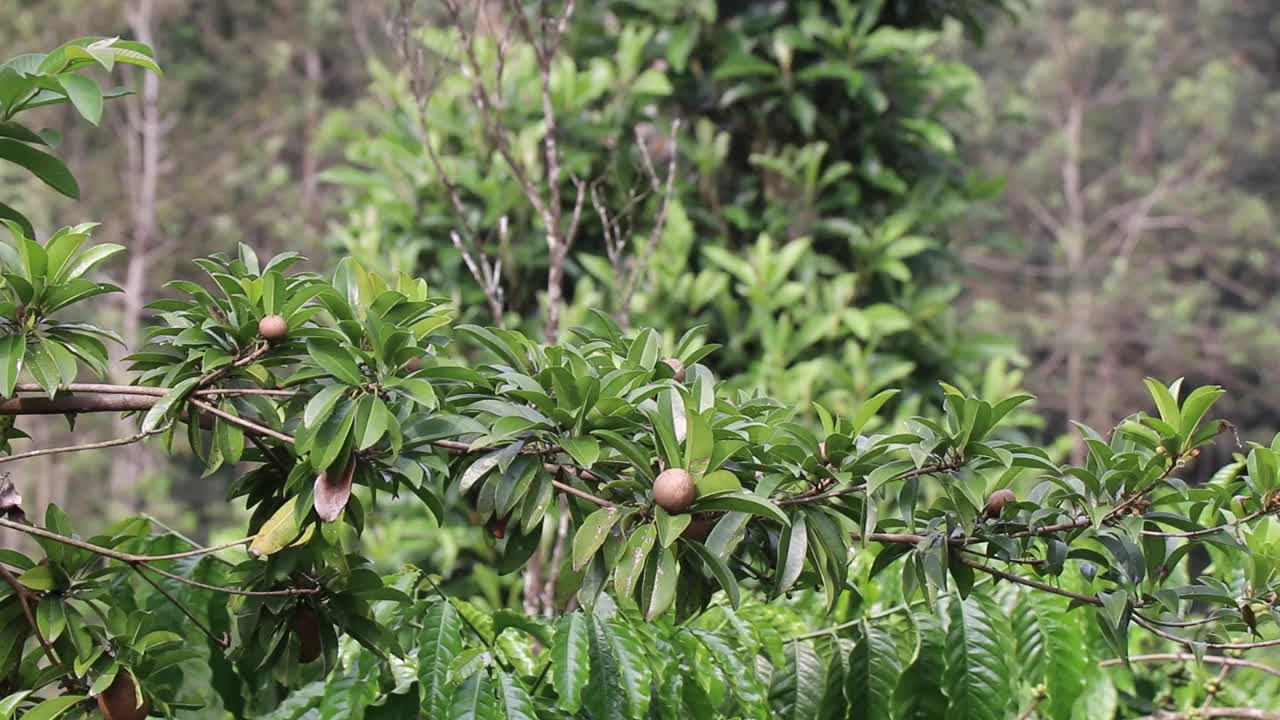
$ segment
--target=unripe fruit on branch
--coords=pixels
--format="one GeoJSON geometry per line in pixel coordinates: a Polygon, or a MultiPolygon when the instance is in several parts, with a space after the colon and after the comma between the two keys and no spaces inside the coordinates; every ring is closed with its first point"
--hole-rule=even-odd
{"type": "Polygon", "coordinates": [[[658,475],[654,483],[653,492],[656,503],[666,511],[673,514],[684,512],[693,503],[696,493],[695,485],[690,475],[686,470],[679,468],[669,468],[658,475]]]}
{"type": "Polygon", "coordinates": [[[137,693],[135,680],[129,670],[121,668],[112,682],[96,699],[99,708],[105,720],[143,720],[150,714],[151,708],[149,703],[144,700],[141,706],[137,705],[137,693]]]}
{"type": "Polygon", "coordinates": [[[315,610],[307,606],[301,606],[295,611],[292,621],[293,631],[297,634],[300,644],[299,661],[303,663],[310,663],[319,658],[322,653],[322,647],[320,625],[320,620],[315,610]]]}
{"type": "Polygon", "coordinates": [[[984,515],[988,518],[994,518],[999,517],[1006,504],[1016,500],[1016,496],[1012,490],[1006,488],[1002,488],[993,492],[989,497],[984,509],[984,515]]]}
{"type": "Polygon", "coordinates": [[[662,361],[674,371],[674,380],[679,383],[683,383],[686,378],[686,372],[685,368],[680,360],[673,358],[669,358],[662,361]]]}
{"type": "Polygon", "coordinates": [[[277,314],[271,314],[263,317],[260,321],[258,327],[259,333],[261,337],[269,341],[281,339],[287,336],[288,332],[288,326],[286,320],[281,316],[277,314]]]}

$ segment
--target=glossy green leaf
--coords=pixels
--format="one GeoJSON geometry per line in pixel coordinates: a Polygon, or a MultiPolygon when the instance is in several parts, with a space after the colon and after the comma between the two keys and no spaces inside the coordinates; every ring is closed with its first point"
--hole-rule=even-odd
{"type": "Polygon", "coordinates": [[[897,686],[901,672],[897,649],[893,639],[887,632],[869,623],[862,623],[861,635],[849,656],[846,673],[846,693],[851,709],[851,720],[874,720],[892,717],[894,691],[897,686]]]}
{"type": "Polygon", "coordinates": [[[734,511],[757,515],[774,520],[784,525],[790,525],[790,519],[778,506],[766,499],[747,491],[722,494],[696,501],[690,512],[734,511]]]}
{"type": "Polygon", "coordinates": [[[948,699],[947,720],[999,720],[1005,718],[1011,701],[1010,674],[1006,637],[1007,623],[1004,614],[995,609],[989,600],[976,593],[963,601],[952,601],[946,641],[944,691],[948,699]]]}
{"type": "Polygon", "coordinates": [[[551,658],[550,681],[556,691],[558,707],[567,712],[576,714],[582,706],[582,694],[589,681],[591,669],[591,647],[592,619],[579,612],[563,615],[556,623],[554,642],[551,647],[551,658]]]}
{"type": "Polygon", "coordinates": [[[773,717],[782,720],[811,720],[818,716],[825,686],[826,674],[821,659],[809,644],[793,640],[785,645],[785,663],[774,670],[769,691],[769,704],[773,711],[773,717]]]}
{"type": "Polygon", "coordinates": [[[0,160],[6,160],[24,168],[51,187],[62,194],[72,198],[79,198],[80,189],[73,175],[58,158],[16,140],[0,137],[0,160]]]}
{"type": "Polygon", "coordinates": [[[322,338],[313,338],[307,342],[308,353],[314,362],[339,381],[348,385],[360,385],[364,380],[350,350],[346,349],[336,341],[322,338]]]}
{"type": "Polygon", "coordinates": [[[452,692],[448,684],[448,674],[450,663],[462,650],[462,621],[453,605],[446,601],[439,601],[432,604],[423,618],[421,631],[418,636],[418,682],[422,711],[429,717],[448,717],[452,692]]]}
{"type": "Polygon", "coordinates": [[[621,511],[613,507],[599,509],[586,518],[575,534],[572,549],[572,566],[575,571],[581,571],[604,543],[614,525],[622,516],[621,511]]]}

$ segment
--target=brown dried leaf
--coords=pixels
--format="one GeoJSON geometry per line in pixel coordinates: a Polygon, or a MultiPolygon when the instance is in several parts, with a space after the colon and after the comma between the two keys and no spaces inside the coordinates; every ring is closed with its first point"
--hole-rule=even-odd
{"type": "Polygon", "coordinates": [[[26,522],[24,511],[21,507],[22,498],[6,473],[0,480],[0,516],[17,522],[26,522]]]}
{"type": "Polygon", "coordinates": [[[320,520],[324,522],[332,522],[339,517],[350,499],[354,474],[356,467],[356,461],[352,459],[338,478],[331,480],[328,472],[321,472],[316,479],[314,489],[314,506],[320,520]]]}

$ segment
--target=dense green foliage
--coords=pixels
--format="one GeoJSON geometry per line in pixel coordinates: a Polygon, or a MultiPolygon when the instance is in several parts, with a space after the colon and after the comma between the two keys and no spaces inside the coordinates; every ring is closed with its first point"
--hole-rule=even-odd
{"type": "MultiPolygon", "coordinates": [[[[1280,671],[1236,656],[1279,645],[1280,440],[1244,445],[1206,483],[1188,484],[1203,452],[1235,431],[1211,413],[1223,390],[1147,379],[1141,410],[1109,430],[1077,426],[1082,453],[1069,465],[1026,433],[1034,419],[989,341],[956,334],[948,309],[956,295],[943,224],[998,185],[964,173],[947,119],[965,112],[976,78],[931,53],[947,16],[979,32],[994,2],[672,3],[656,0],[583,7],[557,36],[555,16],[507,16],[509,36],[445,11],[441,28],[398,13],[401,71],[375,66],[375,103],[331,116],[323,134],[344,141],[350,162],[326,175],[346,188],[349,213],[336,231],[348,256],[321,272],[295,252],[259,255],[250,245],[201,258],[148,307],[145,337],[128,349],[128,384],[84,384],[82,375],[108,376],[116,334],[84,318],[98,298],[118,291],[99,271],[122,246],[92,243],[90,223],[41,235],[17,220],[0,246],[0,436],[12,460],[143,442],[191,457],[244,513],[232,541],[205,547],[149,517],[126,518],[87,538],[56,504],[32,524],[19,494],[39,480],[18,471],[0,480],[0,528],[32,538],[32,550],[0,550],[0,719],[147,715],[220,718],[1108,718],[1276,705],[1280,671]],[[137,432],[114,440],[12,454],[33,414],[129,413],[137,432]]],[[[0,69],[34,88],[69,70],[57,54],[124,48],[153,64],[149,47],[108,41],[15,60],[0,69]]]]}

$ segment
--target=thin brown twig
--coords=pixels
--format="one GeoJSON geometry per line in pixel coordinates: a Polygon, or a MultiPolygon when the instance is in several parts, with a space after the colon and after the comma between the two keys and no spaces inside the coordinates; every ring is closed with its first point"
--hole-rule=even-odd
{"type": "Polygon", "coordinates": [[[190,403],[203,411],[214,415],[230,423],[251,431],[285,442],[292,443],[296,442],[293,437],[247,419],[232,415],[200,400],[191,399],[190,403]]]}
{"type": "Polygon", "coordinates": [[[140,441],[152,435],[164,432],[168,426],[154,430],[136,433],[130,436],[92,443],[50,448],[44,448],[2,457],[0,457],[0,464],[36,457],[57,454],[106,448],[130,444],[140,441]]]}
{"type": "Polygon", "coordinates": [[[226,638],[216,636],[210,628],[197,617],[179,600],[141,570],[139,565],[131,563],[130,568],[140,577],[149,584],[172,604],[212,641],[224,650],[228,648],[230,644],[226,638]]]}
{"type": "Polygon", "coordinates": [[[1140,613],[1134,612],[1133,617],[1135,623],[1156,635],[1165,639],[1189,647],[1196,645],[1208,649],[1227,649],[1246,650],[1280,645],[1280,638],[1253,642],[1239,643],[1222,643],[1202,642],[1189,640],[1178,635],[1164,630],[1153,623],[1140,613]]]}
{"type": "Polygon", "coordinates": [[[1132,663],[1179,662],[1200,662],[1208,664],[1254,669],[1280,678],[1280,669],[1258,662],[1247,659],[1208,655],[1198,657],[1190,653],[1155,653],[1153,654],[1131,655],[1127,658],[1113,658],[1102,661],[1099,665],[1103,667],[1107,667],[1124,664],[1126,661],[1132,663]]]}

